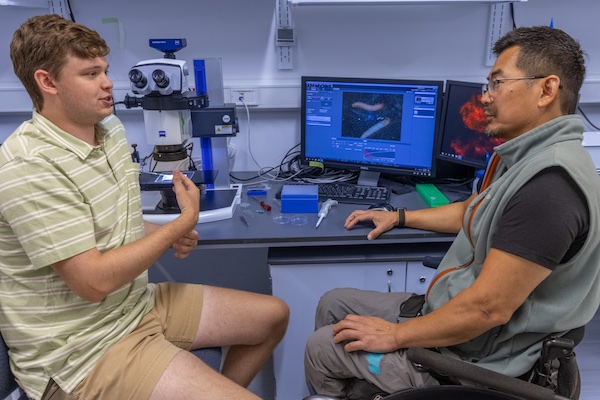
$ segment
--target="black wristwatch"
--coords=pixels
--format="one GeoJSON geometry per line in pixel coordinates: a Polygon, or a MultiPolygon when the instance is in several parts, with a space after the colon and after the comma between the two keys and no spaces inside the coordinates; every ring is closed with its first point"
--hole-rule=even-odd
{"type": "Polygon", "coordinates": [[[406,227],[405,226],[405,213],[407,209],[406,207],[401,207],[403,208],[396,208],[395,211],[398,212],[398,223],[396,226],[400,228],[406,227]]]}

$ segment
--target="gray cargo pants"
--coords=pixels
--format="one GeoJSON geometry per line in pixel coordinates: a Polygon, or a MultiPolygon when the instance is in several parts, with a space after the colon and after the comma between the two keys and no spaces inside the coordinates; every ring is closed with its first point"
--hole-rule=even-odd
{"type": "Polygon", "coordinates": [[[349,288],[342,288],[329,291],[322,296],[317,307],[315,322],[315,331],[307,341],[305,356],[305,372],[308,385],[318,394],[347,398],[353,382],[356,378],[366,380],[388,393],[392,393],[409,388],[439,385],[438,381],[428,374],[417,371],[407,359],[404,350],[382,354],[370,353],[362,351],[348,353],[344,351],[343,345],[334,343],[331,325],[341,320],[348,314],[376,316],[395,323],[402,322],[403,318],[398,318],[400,305],[411,296],[411,293],[394,293],[367,291],[349,288]]]}

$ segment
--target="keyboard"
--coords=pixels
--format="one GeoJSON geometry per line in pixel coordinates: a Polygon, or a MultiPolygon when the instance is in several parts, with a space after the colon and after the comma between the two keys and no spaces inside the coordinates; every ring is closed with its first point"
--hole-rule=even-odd
{"type": "MultiPolygon", "coordinates": [[[[388,203],[390,196],[390,192],[387,187],[373,186],[367,186],[345,183],[334,183],[318,184],[318,192],[319,200],[333,199],[341,203],[366,204],[370,205],[380,203],[388,203]]],[[[281,198],[281,190],[276,194],[276,198],[281,198]]],[[[300,183],[290,183],[293,184],[302,184],[300,183]]]]}

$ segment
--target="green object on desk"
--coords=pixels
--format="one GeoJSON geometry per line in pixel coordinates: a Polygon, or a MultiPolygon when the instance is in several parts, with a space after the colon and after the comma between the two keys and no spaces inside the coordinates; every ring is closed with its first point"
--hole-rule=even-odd
{"type": "Polygon", "coordinates": [[[424,184],[416,184],[416,191],[430,207],[436,207],[451,203],[448,199],[435,185],[430,183],[424,184]]]}

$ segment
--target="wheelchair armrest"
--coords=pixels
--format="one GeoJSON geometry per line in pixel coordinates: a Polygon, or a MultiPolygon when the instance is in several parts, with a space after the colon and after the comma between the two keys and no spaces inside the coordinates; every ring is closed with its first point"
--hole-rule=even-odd
{"type": "Polygon", "coordinates": [[[426,267],[432,268],[433,269],[437,269],[443,257],[439,256],[425,256],[422,261],[422,264],[426,267]]]}
{"type": "Polygon", "coordinates": [[[474,364],[455,359],[427,349],[412,347],[407,349],[407,356],[409,360],[439,373],[444,374],[475,383],[504,392],[532,400],[547,400],[551,399],[558,400],[566,400],[566,398],[555,394],[552,390],[512,377],[507,376],[478,366],[474,364]]]}

